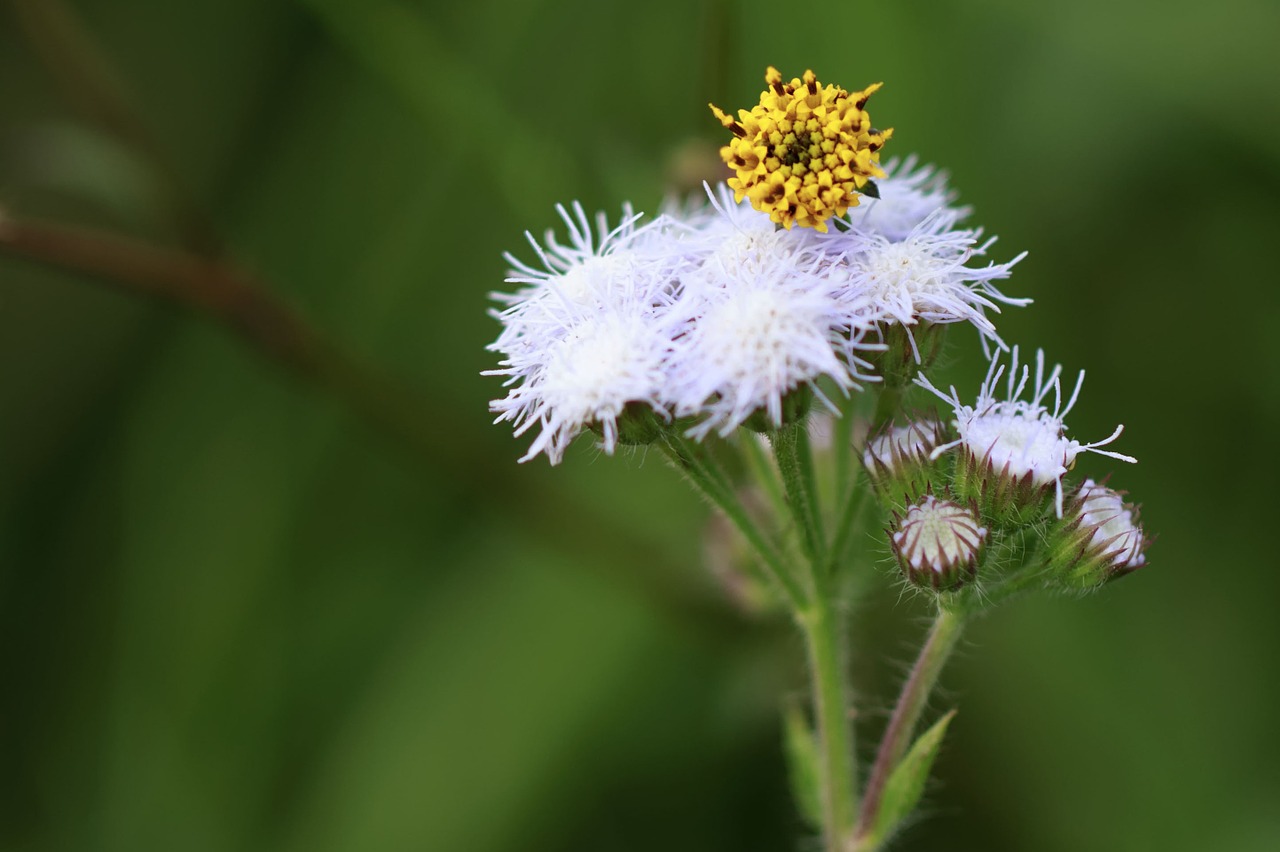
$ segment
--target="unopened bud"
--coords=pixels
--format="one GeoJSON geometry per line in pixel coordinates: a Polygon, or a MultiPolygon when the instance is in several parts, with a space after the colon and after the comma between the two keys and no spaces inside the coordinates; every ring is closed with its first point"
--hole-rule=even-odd
{"type": "Polygon", "coordinates": [[[1146,563],[1145,551],[1149,543],[1143,532],[1136,507],[1124,501],[1123,493],[1087,479],[1069,499],[1064,516],[1049,533],[1048,548],[1050,568],[1057,579],[1074,590],[1087,591],[1119,576],[1132,572],[1146,563]]]}
{"type": "Polygon", "coordinates": [[[940,500],[930,494],[899,517],[894,529],[890,531],[890,540],[902,570],[914,584],[940,590],[954,589],[976,576],[981,551],[988,531],[980,525],[974,509],[946,500],[940,500]]]}
{"type": "Polygon", "coordinates": [[[871,480],[882,500],[914,503],[932,488],[941,486],[939,471],[948,462],[931,459],[932,451],[945,442],[943,427],[938,420],[930,418],[910,422],[904,426],[886,428],[869,439],[863,453],[863,462],[871,480]]]}

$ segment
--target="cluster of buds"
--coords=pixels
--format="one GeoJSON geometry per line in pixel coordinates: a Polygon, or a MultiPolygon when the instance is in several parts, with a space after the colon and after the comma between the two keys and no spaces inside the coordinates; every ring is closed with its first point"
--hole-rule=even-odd
{"type": "Polygon", "coordinates": [[[1013,348],[1006,392],[998,397],[995,391],[1006,373],[998,354],[994,357],[975,406],[963,404],[954,388],[944,394],[922,376],[915,382],[950,404],[954,417],[949,429],[935,419],[922,419],[875,434],[866,445],[862,458],[882,502],[894,512],[895,525],[889,532],[890,543],[906,576],[915,584],[937,590],[954,590],[983,571],[981,545],[991,538],[1001,556],[991,568],[996,587],[1020,588],[1022,577],[1042,578],[1049,587],[1085,592],[1143,565],[1148,541],[1141,528],[1136,508],[1124,502],[1122,494],[1089,479],[1077,486],[1063,485],[1079,454],[1088,451],[1129,462],[1134,458],[1100,448],[1119,437],[1122,426],[1101,442],[1082,443],[1068,437],[1064,419],[1079,397],[1083,372],[1064,405],[1059,366],[1047,369],[1043,352],[1038,352],[1033,365],[1019,365],[1017,347],[1013,348]]]}

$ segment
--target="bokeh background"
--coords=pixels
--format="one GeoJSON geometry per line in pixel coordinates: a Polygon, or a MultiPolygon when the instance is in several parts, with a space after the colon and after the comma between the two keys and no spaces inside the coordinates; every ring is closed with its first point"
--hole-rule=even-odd
{"type": "MultiPolygon", "coordinates": [[[[783,782],[778,696],[798,693],[796,637],[730,606],[700,559],[706,511],[656,456],[600,457],[584,441],[561,468],[515,464],[524,444],[489,422],[486,293],[503,285],[502,251],[555,224],[555,202],[652,210],[670,185],[695,174],[722,134],[704,106],[753,103],[766,64],[855,87],[886,80],[871,114],[897,131],[891,149],[944,165],[1005,258],[1030,249],[1008,289],[1037,303],[1000,321],[1004,335],[1090,373],[1072,431],[1090,439],[1126,423],[1120,447],[1142,463],[1114,471],[1158,536],[1149,568],[1087,600],[1024,600],[975,624],[935,706],[960,706],[925,813],[897,848],[1015,850],[1280,849],[1280,683],[1275,481],[1280,404],[1276,235],[1280,230],[1280,6],[1266,0],[1142,2],[648,3],[361,0],[70,0],[0,5],[0,203],[9,216],[80,224],[195,249],[210,235],[320,329],[418,394],[421,432],[397,437],[200,316],[121,292],[98,279],[0,255],[0,848],[8,850],[693,850],[796,849],[800,828],[783,782]],[[110,126],[91,93],[104,87],[135,105],[142,130],[110,126]]],[[[866,734],[875,732],[922,623],[881,565],[882,580],[857,609],[866,734]]],[[[973,383],[983,368],[974,338],[954,334],[952,379],[973,383]]],[[[1120,465],[1089,457],[1081,469],[1096,476],[1120,465]]]]}

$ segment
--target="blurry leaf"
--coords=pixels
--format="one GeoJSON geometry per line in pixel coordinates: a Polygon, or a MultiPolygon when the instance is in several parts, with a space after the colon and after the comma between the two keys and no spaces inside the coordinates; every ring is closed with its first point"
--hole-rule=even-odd
{"type": "Polygon", "coordinates": [[[893,771],[885,786],[872,833],[872,849],[890,835],[915,808],[921,797],[931,769],[949,724],[957,711],[951,710],[917,739],[908,753],[893,771]]]}
{"type": "Polygon", "coordinates": [[[818,766],[819,758],[816,736],[798,702],[790,702],[785,710],[783,718],[786,754],[791,790],[801,815],[810,826],[818,829],[822,823],[822,815],[818,766]]]}
{"type": "Polygon", "coordinates": [[[26,126],[8,138],[0,156],[5,162],[5,182],[12,188],[50,190],[89,202],[122,222],[132,225],[152,218],[157,198],[155,182],[146,167],[135,155],[107,136],[76,124],[45,123],[26,126]]]}

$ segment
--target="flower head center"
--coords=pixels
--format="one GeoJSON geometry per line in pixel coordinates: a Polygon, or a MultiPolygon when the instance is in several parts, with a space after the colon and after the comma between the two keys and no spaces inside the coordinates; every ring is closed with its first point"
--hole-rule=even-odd
{"type": "Polygon", "coordinates": [[[1063,436],[1063,424],[1046,413],[1022,402],[998,403],[987,413],[975,416],[961,427],[963,442],[976,456],[987,458],[995,469],[1005,469],[1017,477],[1031,473],[1034,484],[1038,485],[1053,481],[1065,473],[1075,458],[1075,448],[1063,436]]]}
{"type": "Polygon", "coordinates": [[[868,283],[875,295],[883,299],[898,296],[914,297],[918,295],[929,295],[946,283],[943,276],[944,264],[925,247],[912,241],[906,241],[876,247],[868,252],[860,263],[867,273],[868,283]]]}
{"type": "Polygon", "coordinates": [[[806,165],[816,155],[811,150],[811,134],[805,131],[798,133],[788,134],[779,145],[775,147],[775,154],[784,166],[806,165]]]}

